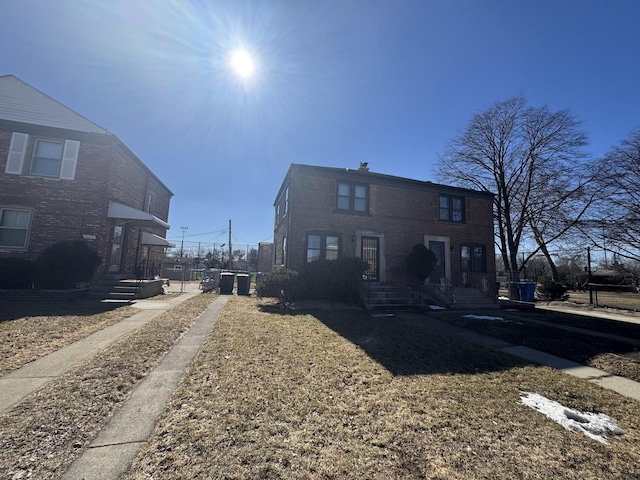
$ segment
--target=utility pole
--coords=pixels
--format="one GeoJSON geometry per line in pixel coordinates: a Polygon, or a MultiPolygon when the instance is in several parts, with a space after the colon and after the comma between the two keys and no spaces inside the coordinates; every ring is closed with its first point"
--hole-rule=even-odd
{"type": "Polygon", "coordinates": [[[587,268],[588,278],[587,283],[589,290],[589,304],[593,306],[593,290],[591,284],[591,262],[590,247],[587,247],[587,268]]]}
{"type": "Polygon", "coordinates": [[[185,226],[181,226],[182,233],[182,237],[180,253],[180,258],[184,257],[183,256],[183,250],[185,231],[189,228],[185,226]]]}
{"type": "Polygon", "coordinates": [[[231,219],[229,219],[229,226],[228,241],[229,261],[229,269],[232,269],[232,243],[231,238],[232,234],[231,225],[231,219]]]}

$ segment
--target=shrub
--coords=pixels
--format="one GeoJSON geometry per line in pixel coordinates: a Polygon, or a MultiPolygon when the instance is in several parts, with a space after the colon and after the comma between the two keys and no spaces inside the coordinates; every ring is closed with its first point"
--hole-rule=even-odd
{"type": "Polygon", "coordinates": [[[563,284],[555,281],[551,279],[544,279],[537,287],[538,295],[541,300],[548,301],[563,301],[569,298],[567,294],[567,287],[563,284]]]}
{"type": "Polygon", "coordinates": [[[272,297],[277,298],[282,302],[290,302],[295,300],[297,296],[297,290],[298,272],[288,269],[279,269],[262,278],[258,279],[256,286],[256,295],[259,297],[272,297]]]}
{"type": "Polygon", "coordinates": [[[299,293],[301,298],[318,299],[337,299],[352,302],[356,301],[359,296],[359,287],[362,280],[362,276],[368,266],[362,259],[355,257],[344,257],[334,260],[321,260],[313,262],[305,266],[301,273],[301,289],[299,293]]]}
{"type": "Polygon", "coordinates": [[[33,263],[27,259],[12,257],[7,257],[5,258],[0,258],[0,289],[28,289],[32,288],[32,283],[31,279],[33,270],[33,263]]]}
{"type": "Polygon", "coordinates": [[[90,282],[95,271],[101,261],[101,257],[83,241],[61,241],[47,248],[35,261],[33,278],[36,288],[43,289],[59,289],[74,288],[77,282],[90,282]]]}
{"type": "Polygon", "coordinates": [[[406,259],[407,271],[409,275],[417,280],[420,284],[424,284],[425,280],[431,273],[437,261],[436,255],[423,244],[415,244],[413,247],[411,252],[406,259]]]}

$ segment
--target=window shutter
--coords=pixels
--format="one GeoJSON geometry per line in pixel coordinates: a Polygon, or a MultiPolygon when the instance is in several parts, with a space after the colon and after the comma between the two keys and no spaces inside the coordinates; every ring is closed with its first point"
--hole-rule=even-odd
{"type": "Polygon", "coordinates": [[[13,132],[10,144],[9,153],[6,164],[5,173],[11,174],[22,175],[24,160],[28,144],[28,134],[13,132]]]}
{"type": "Polygon", "coordinates": [[[64,146],[60,175],[60,179],[70,180],[74,180],[79,149],[80,141],[66,140],[64,146]]]}

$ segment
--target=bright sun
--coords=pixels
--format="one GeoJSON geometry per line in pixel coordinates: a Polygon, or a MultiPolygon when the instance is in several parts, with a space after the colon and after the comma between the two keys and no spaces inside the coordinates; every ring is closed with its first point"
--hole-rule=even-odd
{"type": "Polygon", "coordinates": [[[247,78],[251,77],[255,70],[255,64],[253,59],[249,52],[245,50],[237,50],[232,53],[230,59],[232,67],[236,74],[243,78],[247,78]]]}

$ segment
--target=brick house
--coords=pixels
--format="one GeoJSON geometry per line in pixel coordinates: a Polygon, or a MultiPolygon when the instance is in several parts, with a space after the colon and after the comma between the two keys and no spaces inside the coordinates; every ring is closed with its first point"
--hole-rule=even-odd
{"type": "Polygon", "coordinates": [[[488,193],[370,172],[365,162],[357,169],[346,169],[294,164],[290,166],[275,200],[274,265],[296,270],[317,259],[334,259],[340,256],[358,256],[369,263],[368,278],[374,282],[403,284],[407,282],[406,259],[415,244],[422,243],[436,254],[438,262],[428,282],[435,284],[446,282],[451,285],[479,289],[492,298],[496,296],[493,215],[493,194],[488,193]]]}
{"type": "Polygon", "coordinates": [[[165,238],[170,200],[173,194],[134,153],[113,134],[12,75],[0,76],[0,255],[35,259],[50,245],[63,240],[85,240],[103,258],[96,277],[109,272],[132,275],[139,273],[149,276],[159,269],[166,247],[173,246],[165,238]]]}

